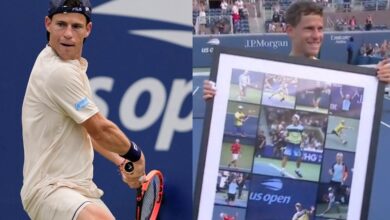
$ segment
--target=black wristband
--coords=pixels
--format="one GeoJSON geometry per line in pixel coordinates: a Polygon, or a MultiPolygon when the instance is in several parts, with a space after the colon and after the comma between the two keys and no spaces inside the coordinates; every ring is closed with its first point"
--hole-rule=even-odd
{"type": "Polygon", "coordinates": [[[142,152],[140,148],[132,141],[131,140],[131,145],[129,151],[125,154],[120,156],[132,162],[136,162],[141,158],[142,152]]]}

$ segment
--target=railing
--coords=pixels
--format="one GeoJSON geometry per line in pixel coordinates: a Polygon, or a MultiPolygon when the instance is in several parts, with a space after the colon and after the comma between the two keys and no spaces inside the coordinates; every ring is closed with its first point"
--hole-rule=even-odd
{"type": "Polygon", "coordinates": [[[334,30],[335,23],[334,22],[330,17],[327,17],[326,26],[328,29],[333,30],[334,30]]]}

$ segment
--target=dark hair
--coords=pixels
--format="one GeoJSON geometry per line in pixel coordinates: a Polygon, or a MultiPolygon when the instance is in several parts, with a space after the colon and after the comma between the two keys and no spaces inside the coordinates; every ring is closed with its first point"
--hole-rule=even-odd
{"type": "MultiPolygon", "coordinates": [[[[83,3],[79,0],[65,0],[62,6],[66,6],[71,8],[75,7],[79,7],[83,6],[83,3]]],[[[86,24],[87,24],[92,21],[91,20],[90,17],[89,17],[84,14],[83,15],[85,16],[86,20],[86,24]]],[[[50,34],[47,30],[46,33],[47,40],[48,42],[50,38],[50,34]]],[[[49,18],[52,19],[52,17],[56,14],[52,14],[48,15],[49,18]]],[[[84,43],[86,39],[85,37],[84,41],[84,43]]]]}
{"type": "Polygon", "coordinates": [[[301,16],[311,15],[311,14],[323,16],[323,7],[318,4],[312,1],[307,0],[303,0],[301,1],[299,0],[289,6],[286,12],[286,23],[294,27],[296,27],[299,23],[301,20],[301,16]]]}

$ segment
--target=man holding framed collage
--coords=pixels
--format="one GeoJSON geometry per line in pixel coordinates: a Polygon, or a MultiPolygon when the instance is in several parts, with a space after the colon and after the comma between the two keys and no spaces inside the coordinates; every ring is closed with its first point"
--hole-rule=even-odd
{"type": "MultiPolygon", "coordinates": [[[[311,59],[315,59],[319,51],[323,37],[323,21],[322,8],[313,2],[303,1],[299,1],[292,4],[287,11],[287,21],[288,25],[287,29],[287,33],[291,39],[292,43],[292,49],[290,55],[297,57],[305,57],[311,59]]],[[[387,59],[380,62],[377,67],[377,76],[379,80],[386,82],[390,82],[390,59],[387,59]]],[[[207,100],[214,97],[216,93],[216,89],[210,81],[204,82],[203,98],[207,100]]],[[[317,124],[313,127],[322,127],[315,120],[311,121],[307,117],[308,122],[304,122],[306,125],[317,124]]],[[[249,196],[254,200],[261,200],[261,194],[254,195],[250,194],[249,196]]],[[[308,139],[303,141],[311,142],[314,140],[307,134],[303,134],[302,138],[308,139]]],[[[321,188],[319,193],[327,193],[327,191],[322,192],[322,188],[328,189],[327,184],[321,183],[321,188]]],[[[266,184],[278,185],[279,183],[274,179],[272,180],[276,182],[268,183],[266,184]]],[[[320,212],[325,209],[325,204],[317,211],[320,212]]],[[[285,148],[284,146],[283,156],[289,156],[285,154],[285,148]]],[[[346,212],[341,219],[346,218],[346,212]]],[[[262,120],[260,115],[258,121],[262,120]]],[[[331,92],[335,94],[335,91],[329,91],[331,92]]],[[[332,150],[338,150],[336,147],[332,150]]],[[[307,202],[304,206],[308,206],[307,202]]],[[[332,216],[324,216],[328,218],[332,216]]],[[[309,104],[313,106],[313,103],[309,104]]],[[[360,116],[360,110],[358,114],[360,116]]]]}

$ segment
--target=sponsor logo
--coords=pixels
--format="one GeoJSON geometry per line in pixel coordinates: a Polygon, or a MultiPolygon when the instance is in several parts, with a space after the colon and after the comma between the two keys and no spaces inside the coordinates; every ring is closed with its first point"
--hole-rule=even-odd
{"type": "Polygon", "coordinates": [[[302,158],[304,161],[308,161],[312,162],[321,163],[322,161],[322,155],[319,153],[303,152],[303,154],[302,158]]]}
{"type": "MultiPolygon", "coordinates": [[[[139,78],[132,82],[120,95],[120,102],[118,108],[111,108],[111,100],[106,99],[98,94],[99,91],[116,93],[116,82],[120,80],[110,76],[110,74],[91,78],[90,83],[94,101],[103,115],[108,116],[111,109],[116,109],[115,114],[119,116],[119,122],[123,127],[129,131],[144,132],[147,134],[151,134],[158,123],[159,131],[147,138],[156,140],[154,147],[158,151],[169,151],[176,134],[190,132],[192,128],[192,110],[186,115],[180,115],[187,97],[191,95],[192,85],[192,81],[188,79],[169,77],[169,72],[153,73],[149,78],[139,74],[139,78]],[[144,114],[136,114],[136,109],[140,104],[144,110],[144,114]],[[149,94],[150,98],[149,102],[143,103],[144,98],[143,94],[149,94]],[[158,78],[164,74],[164,79],[158,78]]],[[[170,0],[163,1],[145,0],[140,2],[124,0],[116,0],[114,1],[107,1],[94,8],[93,13],[95,14],[119,17],[131,20],[143,20],[148,25],[143,25],[129,26],[127,30],[121,31],[127,35],[135,35],[150,39],[162,41],[163,47],[170,46],[174,47],[178,46],[188,49],[192,48],[192,32],[190,31],[192,26],[191,14],[185,13],[191,5],[184,1],[170,0]],[[162,9],[156,11],[156,8],[162,9]],[[176,8],[180,8],[179,12],[176,8]],[[177,7],[170,7],[174,5],[177,7]]],[[[154,59],[160,59],[158,54],[154,59]]],[[[117,42],[122,44],[129,42],[117,42]]],[[[130,42],[136,44],[141,42],[130,42]]],[[[147,44],[142,41],[141,44],[147,44]]]]}
{"type": "Polygon", "coordinates": [[[288,204],[290,203],[292,199],[291,196],[282,195],[276,194],[265,193],[255,192],[251,192],[249,196],[249,200],[262,202],[268,204],[268,205],[279,204],[288,204]]]}
{"type": "Polygon", "coordinates": [[[279,179],[269,179],[269,180],[262,182],[261,185],[265,186],[265,188],[275,191],[278,191],[282,189],[283,188],[283,184],[281,180],[279,179]]]}
{"type": "Polygon", "coordinates": [[[89,101],[87,97],[84,98],[75,104],[75,108],[78,112],[79,111],[84,108],[89,104],[89,101]]]}
{"type": "Polygon", "coordinates": [[[174,27],[162,29],[161,27],[154,29],[148,29],[144,28],[137,30],[133,27],[129,27],[129,33],[132,34],[167,42],[188,48],[192,48],[192,33],[189,29],[192,27],[191,14],[185,12],[190,10],[188,2],[184,1],[171,0],[159,1],[150,0],[138,1],[116,0],[114,1],[109,1],[96,7],[93,11],[94,14],[102,14],[119,16],[123,16],[142,19],[153,20],[160,22],[165,22],[174,24],[179,27],[174,29],[172,28],[174,27]],[[175,8],[170,6],[175,5],[175,8]],[[157,8],[161,10],[156,10],[157,8]]]}
{"type": "Polygon", "coordinates": [[[332,35],[330,36],[331,40],[332,41],[333,41],[337,44],[345,44],[350,40],[348,39],[352,36],[348,35],[332,35]]]}
{"type": "Polygon", "coordinates": [[[274,40],[276,41],[268,40],[263,40],[265,39],[259,40],[254,39],[250,40],[246,40],[244,46],[246,48],[268,48],[277,49],[281,47],[288,47],[288,41],[286,40],[274,40]]]}
{"type": "MultiPolygon", "coordinates": [[[[288,204],[291,202],[292,198],[291,196],[278,193],[271,193],[255,192],[251,192],[249,195],[249,200],[255,201],[262,202],[269,205],[278,204],[288,204]]],[[[283,184],[281,180],[279,179],[269,179],[267,180],[262,182],[261,185],[262,185],[267,189],[273,191],[279,191],[283,188],[283,184]]]]}
{"type": "MultiPolygon", "coordinates": [[[[185,117],[180,116],[181,108],[187,96],[192,94],[192,81],[183,79],[174,79],[172,85],[171,91],[166,91],[164,84],[158,78],[146,77],[137,81],[128,88],[123,95],[120,104],[118,113],[120,121],[125,128],[131,131],[142,131],[147,129],[152,126],[160,120],[162,114],[162,121],[156,143],[156,150],[161,151],[169,151],[175,132],[187,132],[192,130],[192,111],[185,117]],[[149,93],[151,98],[143,115],[137,115],[136,110],[137,104],[140,100],[143,93],[149,93]]],[[[100,110],[103,115],[108,116],[109,110],[109,103],[102,98],[96,95],[97,91],[101,90],[111,92],[116,81],[110,77],[93,77],[90,81],[92,91],[94,95],[94,99],[100,110]]]]}
{"type": "Polygon", "coordinates": [[[214,38],[210,40],[206,43],[208,44],[213,45],[220,45],[220,40],[218,38],[214,38]]]}
{"type": "Polygon", "coordinates": [[[209,54],[213,53],[214,48],[212,47],[203,47],[205,48],[201,48],[201,53],[206,54],[208,54],[211,53],[209,54]]]}

